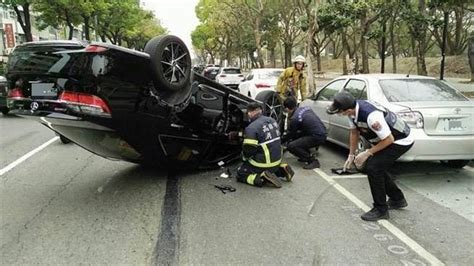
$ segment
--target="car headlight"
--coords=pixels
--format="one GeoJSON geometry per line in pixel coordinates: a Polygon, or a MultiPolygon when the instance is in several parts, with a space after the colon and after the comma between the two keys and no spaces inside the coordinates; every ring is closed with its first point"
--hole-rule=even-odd
{"type": "Polygon", "coordinates": [[[411,111],[407,112],[397,112],[397,116],[398,115],[412,128],[423,128],[424,124],[423,117],[421,113],[416,111],[411,111]]]}

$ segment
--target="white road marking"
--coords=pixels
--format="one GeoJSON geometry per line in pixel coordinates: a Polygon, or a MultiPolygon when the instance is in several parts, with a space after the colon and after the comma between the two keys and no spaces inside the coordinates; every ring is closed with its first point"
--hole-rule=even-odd
{"type": "Polygon", "coordinates": [[[43,144],[31,151],[21,157],[8,165],[0,170],[0,176],[4,175],[6,173],[24,161],[38,152],[45,148],[52,143],[59,139],[59,137],[57,136],[49,140],[43,144]]]}
{"type": "Polygon", "coordinates": [[[469,171],[474,172],[474,168],[467,165],[463,167],[465,168],[464,169],[469,171]]]}
{"type": "MultiPolygon", "coordinates": [[[[386,228],[386,229],[398,238],[415,252],[426,260],[432,265],[446,265],[420,245],[399,229],[387,220],[380,220],[377,222],[386,228]]],[[[337,183],[334,179],[319,169],[314,169],[315,172],[329,183],[333,187],[355,204],[359,208],[366,212],[372,209],[364,203],[343,187],[337,183]]]]}
{"type": "Polygon", "coordinates": [[[333,175],[329,176],[330,178],[337,179],[350,179],[363,178],[367,178],[367,175],[359,175],[354,174],[350,175],[333,175]]]}

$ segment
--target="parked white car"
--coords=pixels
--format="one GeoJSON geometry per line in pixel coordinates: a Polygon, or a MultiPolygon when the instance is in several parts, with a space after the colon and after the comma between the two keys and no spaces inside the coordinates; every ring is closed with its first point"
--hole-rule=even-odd
{"type": "Polygon", "coordinates": [[[259,69],[252,69],[241,84],[238,86],[240,93],[241,93],[250,97],[255,98],[258,93],[265,90],[270,90],[275,91],[277,82],[280,75],[284,69],[276,68],[263,68],[259,69]]]}
{"type": "Polygon", "coordinates": [[[241,72],[240,68],[236,67],[224,67],[220,68],[215,78],[217,82],[226,85],[226,86],[236,90],[244,78],[244,76],[241,72]]]}
{"type": "MultiPolygon", "coordinates": [[[[329,115],[325,111],[332,102],[335,94],[343,90],[349,92],[358,100],[367,100],[375,102],[400,115],[411,127],[411,133],[415,140],[414,146],[398,160],[403,161],[423,161],[438,160],[451,167],[460,168],[468,164],[470,160],[474,159],[474,103],[447,83],[430,77],[410,75],[411,76],[392,74],[366,74],[358,75],[342,76],[333,80],[326,85],[313,97],[302,102],[301,106],[310,106],[323,122],[327,129],[329,141],[344,147],[348,147],[349,139],[349,124],[347,116],[329,115]]],[[[369,144],[360,142],[359,149],[364,149],[369,144]]]]}

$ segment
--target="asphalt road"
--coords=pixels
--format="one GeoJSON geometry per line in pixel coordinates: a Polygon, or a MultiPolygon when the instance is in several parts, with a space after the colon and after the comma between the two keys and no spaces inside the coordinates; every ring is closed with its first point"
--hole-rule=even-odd
{"type": "MultiPolygon", "coordinates": [[[[72,144],[65,145],[56,139],[14,167],[5,168],[56,136],[48,129],[32,121],[12,116],[0,117],[0,144],[1,150],[0,181],[0,260],[1,264],[131,264],[135,265],[178,264],[283,264],[287,265],[368,264],[393,264],[416,265],[442,264],[471,265],[474,261],[474,192],[474,170],[470,166],[457,170],[444,167],[437,163],[398,163],[392,173],[406,195],[409,205],[407,209],[390,211],[391,220],[375,223],[361,221],[359,217],[372,203],[367,180],[362,174],[342,178],[332,175],[329,168],[340,167],[346,157],[346,150],[328,144],[320,148],[318,156],[323,168],[317,170],[303,170],[292,156],[286,154],[286,159],[296,171],[295,179],[280,189],[268,187],[257,188],[236,182],[235,178],[220,178],[221,170],[181,173],[169,173],[141,167],[130,163],[110,161],[94,155],[72,144]],[[213,185],[230,185],[236,188],[235,192],[223,193],[213,185]]],[[[227,166],[235,174],[236,165],[227,166]]]]}

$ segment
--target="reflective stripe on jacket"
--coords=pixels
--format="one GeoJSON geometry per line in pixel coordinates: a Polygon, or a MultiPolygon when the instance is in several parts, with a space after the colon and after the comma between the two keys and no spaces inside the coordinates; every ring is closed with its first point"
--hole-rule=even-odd
{"type": "Polygon", "coordinates": [[[262,115],[252,122],[245,130],[243,145],[244,160],[248,160],[251,165],[261,168],[271,168],[279,165],[281,161],[281,143],[278,123],[274,119],[262,115]]]}

